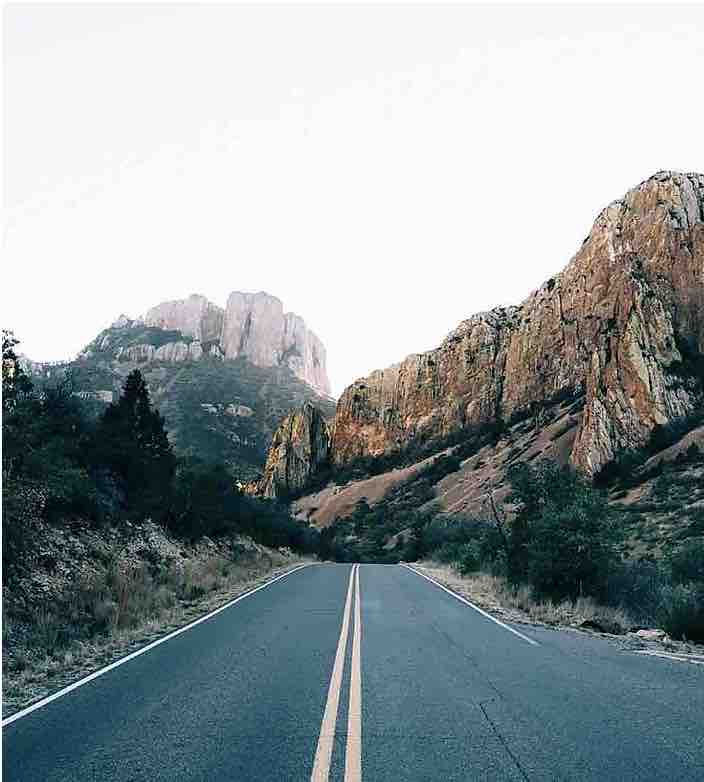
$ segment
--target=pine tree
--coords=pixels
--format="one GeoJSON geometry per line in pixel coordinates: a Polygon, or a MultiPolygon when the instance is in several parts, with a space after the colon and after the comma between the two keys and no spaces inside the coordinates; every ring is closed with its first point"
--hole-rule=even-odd
{"type": "Polygon", "coordinates": [[[13,411],[18,399],[32,392],[32,383],[20,364],[14,349],[19,342],[14,336],[12,331],[3,329],[2,334],[2,387],[3,413],[7,414],[13,411]]]}
{"type": "Polygon", "coordinates": [[[97,434],[97,447],[100,459],[120,480],[125,493],[127,509],[141,517],[161,518],[166,511],[170,495],[176,462],[164,425],[164,418],[152,407],[147,387],[141,372],[135,370],[127,377],[120,399],[109,406],[102,418],[97,434]]]}

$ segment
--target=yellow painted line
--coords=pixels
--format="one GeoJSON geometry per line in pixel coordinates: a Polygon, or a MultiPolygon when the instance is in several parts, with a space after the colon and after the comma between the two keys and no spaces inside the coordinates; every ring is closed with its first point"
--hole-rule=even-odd
{"type": "Polygon", "coordinates": [[[354,579],[358,565],[353,565],[350,575],[341,629],[324,713],[310,782],[328,782],[341,688],[349,628],[354,579]]]}
{"type": "Polygon", "coordinates": [[[345,771],[344,782],[361,782],[361,636],[361,596],[359,582],[359,566],[358,564],[355,579],[355,604],[354,627],[351,667],[351,676],[348,719],[345,771]]]}

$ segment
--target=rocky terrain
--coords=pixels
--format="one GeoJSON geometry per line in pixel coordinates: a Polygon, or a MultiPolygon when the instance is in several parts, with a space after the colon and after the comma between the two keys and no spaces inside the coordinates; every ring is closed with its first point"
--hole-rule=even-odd
{"type": "Polygon", "coordinates": [[[355,382],[341,395],[336,414],[332,457],[340,465],[362,455],[375,455],[403,446],[421,434],[439,437],[463,428],[511,418],[566,392],[585,395],[585,407],[569,457],[574,465],[593,475],[625,450],[643,446],[654,427],[684,417],[702,404],[702,355],[704,348],[704,175],[659,172],[602,211],[580,249],[562,273],[544,283],[521,306],[479,314],[462,323],[436,350],[408,357],[405,361],[355,382]]]}
{"type": "MultiPolygon", "coordinates": [[[[330,459],[340,470],[361,459],[411,451],[421,443],[442,443],[491,426],[507,429],[529,420],[533,451],[518,438],[508,449],[522,451],[528,459],[553,449],[559,458],[594,478],[632,452],[645,448],[656,432],[697,417],[704,403],[704,176],[662,171],[640,184],[600,212],[589,235],[564,270],[531,294],[520,306],[496,309],[473,316],[459,325],[436,350],[410,356],[402,362],[356,381],[340,396],[331,430],[330,459]],[[563,432],[542,431],[549,419],[563,432]],[[536,438],[546,446],[535,452],[536,438]]],[[[290,452],[280,444],[287,434],[280,433],[276,454],[270,455],[269,471],[287,475],[287,466],[271,463],[290,452]]],[[[459,510],[459,501],[448,498],[447,503],[459,510]]],[[[475,488],[481,481],[466,479],[475,488]]]]}
{"type": "MultiPolygon", "coordinates": [[[[189,354],[187,344],[181,341],[169,351],[174,360],[183,360],[187,357],[198,359],[204,352],[227,359],[245,358],[258,367],[287,366],[298,377],[323,396],[330,396],[330,385],[326,370],[326,351],[320,339],[308,329],[303,319],[294,313],[284,313],[282,301],[264,292],[251,293],[231,292],[224,310],[196,293],[183,300],[165,302],[149,310],[143,320],[144,324],[168,331],[178,331],[195,342],[189,354]]],[[[132,346],[136,359],[140,357],[140,345],[132,346]]]]}
{"type": "Polygon", "coordinates": [[[272,441],[260,486],[260,491],[265,497],[273,498],[304,489],[311,476],[328,463],[330,442],[330,432],[324,417],[312,403],[306,403],[303,408],[288,415],[277,430],[272,441]]]}
{"type": "Polygon", "coordinates": [[[239,480],[248,481],[260,475],[273,434],[285,415],[312,400],[328,417],[335,409],[330,397],[324,346],[297,314],[284,313],[281,301],[265,293],[247,294],[232,292],[224,310],[198,295],[161,304],[149,310],[143,318],[132,319],[122,315],[102,332],[70,363],[53,365],[24,362],[38,382],[52,382],[70,370],[75,393],[100,412],[105,405],[118,398],[125,377],[137,367],[146,378],[152,399],[164,417],[178,453],[225,464],[239,480]]]}

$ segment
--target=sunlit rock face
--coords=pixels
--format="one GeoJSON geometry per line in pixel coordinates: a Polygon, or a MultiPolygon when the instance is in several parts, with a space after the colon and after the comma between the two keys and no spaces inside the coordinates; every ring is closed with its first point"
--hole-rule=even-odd
{"type": "Polygon", "coordinates": [[[185,299],[164,302],[149,310],[143,319],[144,325],[177,331],[199,342],[198,348],[189,350],[185,356],[179,346],[146,359],[139,351],[133,351],[136,360],[150,360],[155,357],[164,360],[176,360],[197,359],[203,355],[222,356],[227,359],[243,357],[259,367],[288,366],[299,377],[322,395],[330,396],[330,386],[326,368],[326,351],[320,339],[308,329],[303,319],[294,313],[284,313],[283,304],[278,298],[262,292],[253,294],[232,292],[224,310],[200,295],[194,294],[185,299]]]}
{"type": "Polygon", "coordinates": [[[304,488],[312,476],[329,462],[330,433],[324,417],[320,411],[310,403],[306,403],[302,408],[286,417],[275,433],[269,451],[262,479],[256,488],[257,492],[268,498],[286,497],[304,488]]]}
{"type": "Polygon", "coordinates": [[[321,393],[330,396],[330,386],[326,371],[326,356],[324,347],[316,335],[309,330],[301,317],[292,313],[284,313],[283,304],[278,298],[262,292],[253,294],[234,292],[229,296],[225,310],[221,346],[226,358],[245,357],[257,366],[288,365],[295,374],[321,393]]]}
{"type": "Polygon", "coordinates": [[[585,409],[571,455],[572,464],[592,475],[622,451],[644,445],[656,424],[665,424],[689,413],[702,404],[701,358],[704,351],[704,175],[660,172],[602,210],[581,247],[564,270],[531,294],[521,306],[478,314],[463,322],[437,349],[417,355],[353,383],[340,397],[333,428],[332,459],[340,465],[362,455],[377,455],[406,446],[418,436],[441,437],[468,426],[504,420],[567,391],[584,395],[585,409]]]}
{"type": "Polygon", "coordinates": [[[186,335],[202,342],[219,341],[221,336],[224,316],[224,310],[207,300],[203,295],[193,294],[185,299],[164,302],[150,309],[143,318],[146,325],[153,326],[168,330],[177,330],[186,335]]]}

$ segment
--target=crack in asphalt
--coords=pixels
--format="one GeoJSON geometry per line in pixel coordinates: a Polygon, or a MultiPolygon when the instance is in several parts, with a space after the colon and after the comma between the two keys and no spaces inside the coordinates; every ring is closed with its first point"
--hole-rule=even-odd
{"type": "Polygon", "coordinates": [[[503,746],[506,752],[514,763],[522,777],[526,782],[530,782],[528,774],[527,774],[516,755],[512,751],[507,741],[495,723],[488,714],[485,708],[485,704],[491,703],[496,699],[490,699],[486,701],[480,701],[478,704],[480,709],[486,720],[503,746]]]}
{"type": "Polygon", "coordinates": [[[441,636],[452,646],[475,668],[489,688],[496,693],[496,697],[478,701],[477,705],[507,754],[513,762],[521,776],[526,782],[530,782],[529,776],[510,747],[508,742],[487,712],[484,706],[498,700],[505,701],[504,696],[490,676],[484,671],[479,663],[462,645],[458,643],[431,619],[430,623],[441,636]]]}

